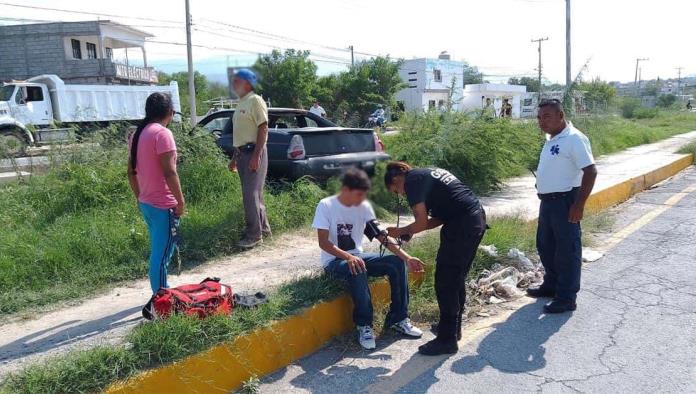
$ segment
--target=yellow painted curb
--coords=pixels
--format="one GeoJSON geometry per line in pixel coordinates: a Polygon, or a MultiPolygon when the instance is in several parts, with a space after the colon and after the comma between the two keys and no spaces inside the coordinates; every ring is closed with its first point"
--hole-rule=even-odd
{"type": "MultiPolygon", "coordinates": [[[[208,393],[227,393],[240,387],[245,381],[254,376],[263,376],[275,371],[319,349],[336,336],[344,334],[353,329],[352,314],[352,300],[345,294],[336,299],[315,305],[292,317],[273,323],[270,327],[262,328],[182,360],[159,368],[146,371],[130,379],[113,384],[104,391],[108,394],[167,393],[201,392],[208,393]]],[[[370,284],[373,301],[378,307],[386,305],[390,298],[390,290],[387,281],[378,281],[370,284]]],[[[422,280],[422,276],[411,276],[412,284],[418,286],[422,280]]]]}
{"type": "Polygon", "coordinates": [[[662,167],[599,191],[591,195],[586,204],[586,211],[590,213],[595,213],[626,201],[636,194],[647,189],[660,182],[678,173],[694,163],[694,158],[692,154],[686,154],[678,159],[662,167]]]}
{"type": "MultiPolygon", "coordinates": [[[[180,361],[147,371],[127,380],[115,383],[104,391],[108,394],[128,394],[201,392],[210,393],[227,393],[240,387],[243,382],[254,376],[264,376],[286,366],[294,361],[318,350],[334,337],[349,332],[353,327],[351,315],[352,303],[348,294],[336,299],[313,306],[294,316],[217,346],[198,354],[190,356],[180,361]]],[[[694,163],[694,155],[688,154],[665,166],[602,190],[592,195],[587,202],[586,208],[587,212],[597,212],[625,201],[634,195],[676,174],[694,163]]],[[[389,300],[389,287],[386,281],[379,281],[371,284],[373,302],[378,306],[385,306],[389,300]]],[[[414,285],[419,285],[423,276],[416,276],[414,285]]]]}

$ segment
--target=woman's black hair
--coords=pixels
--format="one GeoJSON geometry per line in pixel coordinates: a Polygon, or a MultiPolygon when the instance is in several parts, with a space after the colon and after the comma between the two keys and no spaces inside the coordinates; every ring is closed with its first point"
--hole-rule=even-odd
{"type": "Polygon", "coordinates": [[[145,118],[141,121],[132,137],[130,157],[130,165],[132,174],[136,174],[137,154],[138,141],[143,130],[147,125],[162,119],[169,115],[173,109],[173,105],[171,95],[167,93],[156,92],[149,95],[146,101],[145,110],[145,118]]]}
{"type": "Polygon", "coordinates": [[[393,182],[394,178],[400,175],[404,175],[408,173],[412,169],[410,165],[404,162],[394,161],[387,164],[386,170],[384,178],[385,186],[389,187],[393,182]]]}

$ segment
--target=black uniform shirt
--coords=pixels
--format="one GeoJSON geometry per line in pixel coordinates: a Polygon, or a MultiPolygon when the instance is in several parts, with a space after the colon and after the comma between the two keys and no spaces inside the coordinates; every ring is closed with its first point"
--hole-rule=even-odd
{"type": "Polygon", "coordinates": [[[436,168],[422,168],[409,171],[405,177],[405,190],[408,202],[411,207],[421,203],[425,203],[428,214],[432,217],[440,219],[444,222],[476,214],[482,208],[478,199],[468,186],[464,184],[447,170],[436,168]]]}

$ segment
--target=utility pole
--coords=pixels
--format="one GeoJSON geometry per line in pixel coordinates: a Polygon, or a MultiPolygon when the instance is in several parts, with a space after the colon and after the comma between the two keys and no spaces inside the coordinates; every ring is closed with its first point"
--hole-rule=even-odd
{"type": "Polygon", "coordinates": [[[570,92],[572,82],[571,79],[571,0],[566,0],[566,91],[570,92]]]}
{"type": "Polygon", "coordinates": [[[680,93],[681,89],[681,72],[683,68],[682,66],[676,68],[678,71],[678,79],[677,90],[677,94],[678,96],[682,94],[680,93]]]}
{"type": "Polygon", "coordinates": [[[546,37],[547,38],[540,38],[531,40],[532,43],[538,43],[538,81],[539,85],[538,90],[538,103],[541,103],[542,85],[542,45],[541,45],[543,41],[546,41],[550,38],[546,37]]]}
{"type": "Polygon", "coordinates": [[[639,94],[639,65],[641,61],[647,61],[650,59],[648,58],[637,58],[636,61],[635,78],[634,82],[636,95],[638,98],[639,94]]]}
{"type": "Polygon", "coordinates": [[[351,56],[351,68],[355,67],[354,66],[354,49],[353,45],[350,45],[349,48],[351,56]]]}
{"type": "Polygon", "coordinates": [[[196,115],[196,97],[194,80],[194,76],[192,52],[191,29],[191,20],[189,0],[185,0],[186,24],[187,47],[188,67],[188,86],[191,123],[194,128],[197,124],[196,115]]]}

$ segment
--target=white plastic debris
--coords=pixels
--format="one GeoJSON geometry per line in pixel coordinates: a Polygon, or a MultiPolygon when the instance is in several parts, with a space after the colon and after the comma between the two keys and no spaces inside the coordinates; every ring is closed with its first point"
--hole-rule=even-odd
{"type": "Polygon", "coordinates": [[[527,258],[523,252],[516,248],[514,248],[509,250],[507,257],[512,260],[513,263],[519,270],[524,272],[534,270],[534,265],[529,258],[527,258]]]}
{"type": "Polygon", "coordinates": [[[588,248],[583,248],[582,253],[582,258],[583,262],[593,262],[598,260],[603,257],[604,253],[588,248]]]}
{"type": "Polygon", "coordinates": [[[513,267],[506,267],[504,269],[494,272],[488,276],[483,278],[478,281],[478,288],[485,295],[497,298],[497,299],[508,300],[516,298],[522,295],[522,293],[517,286],[521,276],[519,271],[513,267]]]}
{"type": "Polygon", "coordinates": [[[482,245],[478,247],[482,252],[491,257],[497,258],[498,256],[498,251],[495,245],[482,245]]]}

